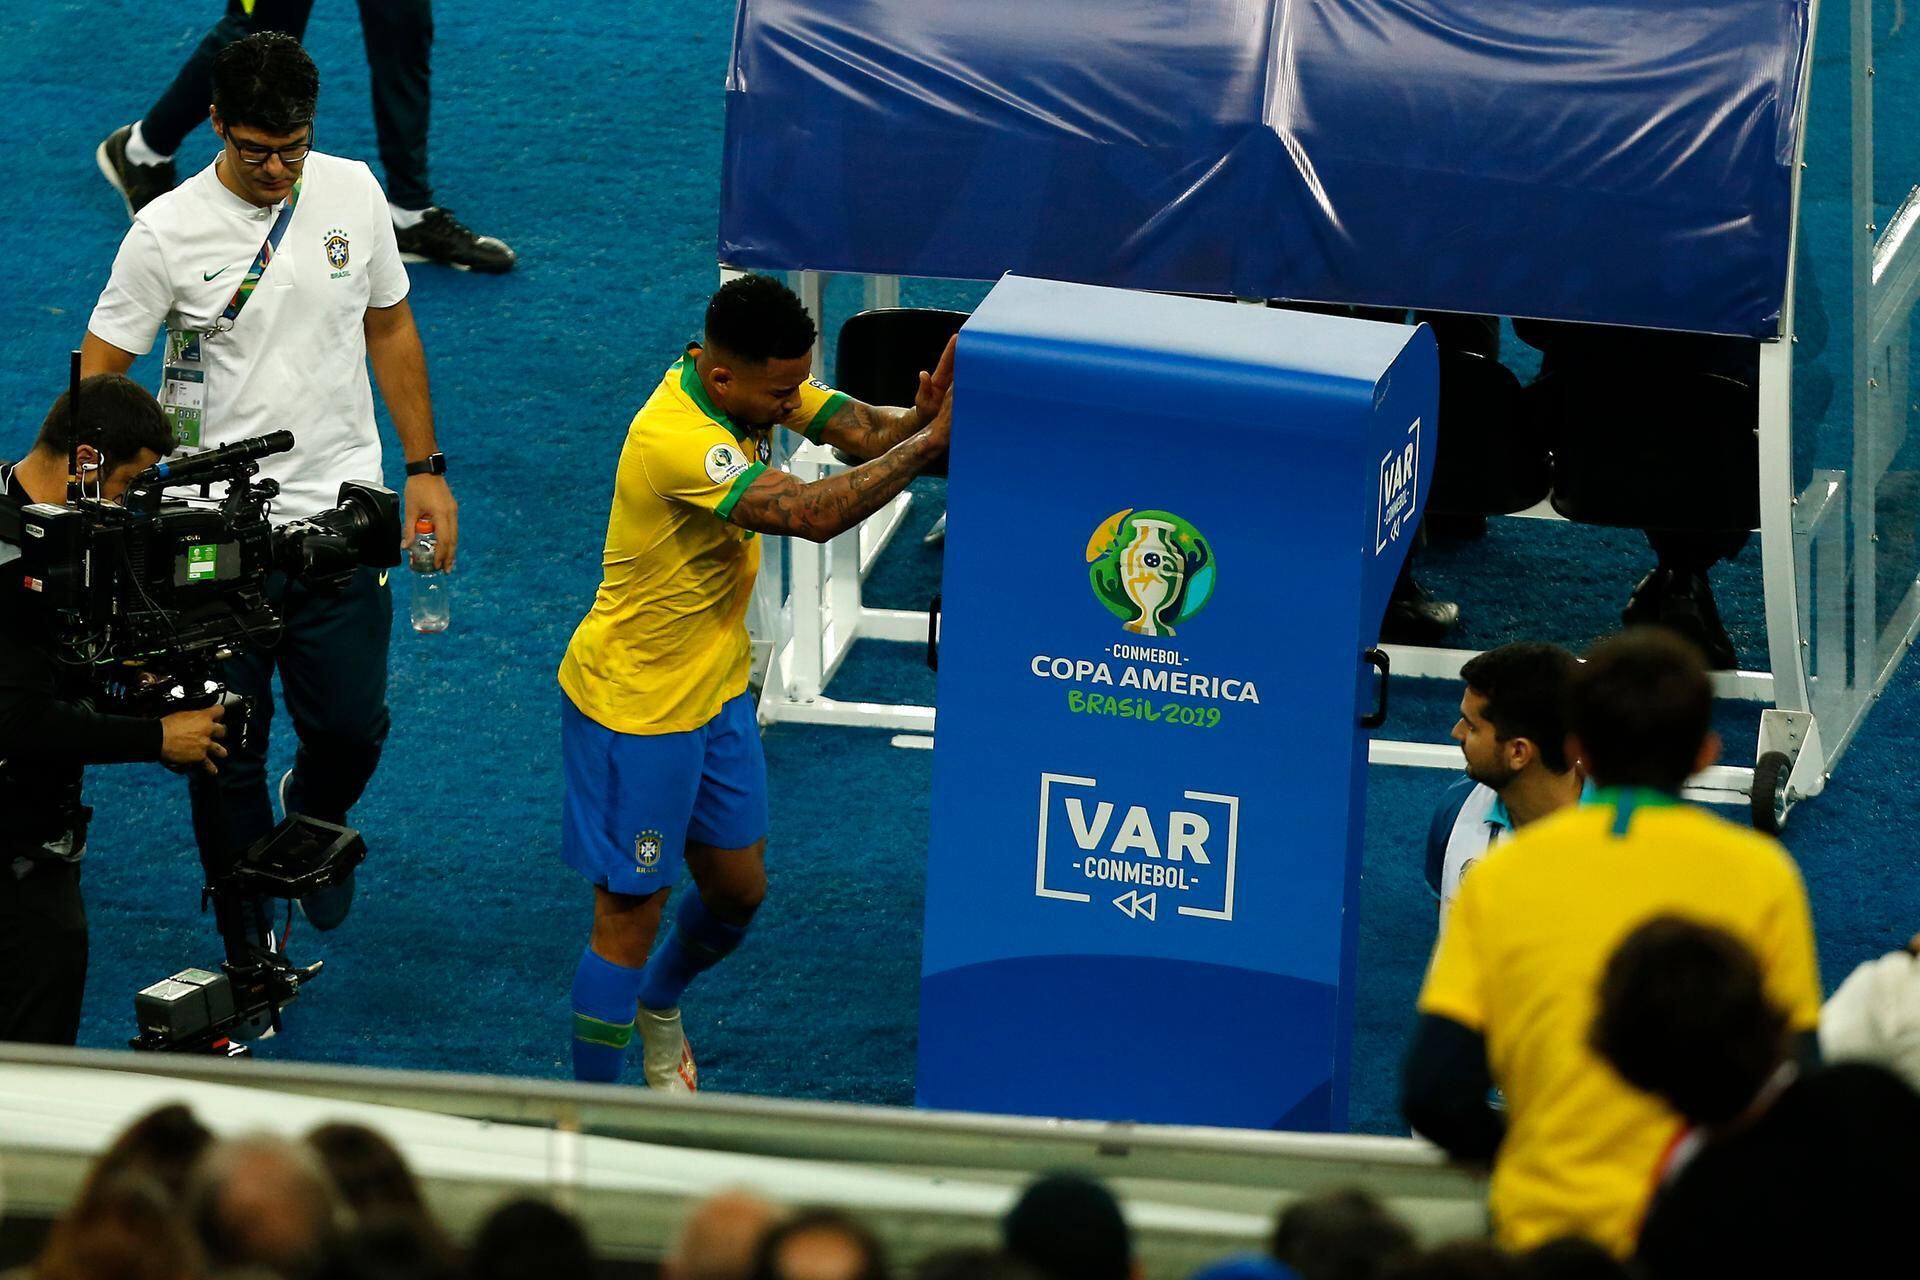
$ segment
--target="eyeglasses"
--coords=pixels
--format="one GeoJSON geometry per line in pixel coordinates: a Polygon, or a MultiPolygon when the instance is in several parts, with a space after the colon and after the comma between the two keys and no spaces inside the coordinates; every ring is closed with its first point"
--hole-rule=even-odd
{"type": "Polygon", "coordinates": [[[303,162],[311,151],[315,132],[310,126],[306,140],[274,147],[235,138],[229,133],[228,138],[241,162],[250,166],[264,165],[271,157],[278,156],[283,164],[290,166],[303,162]]]}

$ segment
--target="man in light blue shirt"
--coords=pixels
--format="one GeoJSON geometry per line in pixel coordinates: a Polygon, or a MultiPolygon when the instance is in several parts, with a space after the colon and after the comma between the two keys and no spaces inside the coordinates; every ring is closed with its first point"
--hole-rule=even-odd
{"type": "Polygon", "coordinates": [[[1568,683],[1578,664],[1571,652],[1547,643],[1517,643],[1484,652],[1464,664],[1460,717],[1451,733],[1465,756],[1465,776],[1449,788],[1428,829],[1426,878],[1444,913],[1472,865],[1518,828],[1581,800],[1584,782],[1565,751],[1564,705],[1568,683]]]}

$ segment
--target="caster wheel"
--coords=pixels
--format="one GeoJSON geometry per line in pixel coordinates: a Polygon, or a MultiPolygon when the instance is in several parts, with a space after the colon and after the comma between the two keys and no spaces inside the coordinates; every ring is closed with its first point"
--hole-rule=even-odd
{"type": "Polygon", "coordinates": [[[1782,828],[1789,806],[1786,794],[1786,785],[1791,766],[1791,758],[1783,752],[1768,752],[1760,757],[1755,766],[1750,796],[1751,823],[1755,829],[1770,835],[1777,835],[1782,828]]]}

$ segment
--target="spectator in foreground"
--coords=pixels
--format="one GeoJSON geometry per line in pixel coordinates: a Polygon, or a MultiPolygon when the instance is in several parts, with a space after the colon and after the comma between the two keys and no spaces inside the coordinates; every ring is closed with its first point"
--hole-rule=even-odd
{"type": "Polygon", "coordinates": [[[1303,1280],[1371,1280],[1385,1274],[1389,1264],[1413,1254],[1417,1245],[1411,1229],[1372,1194],[1358,1187],[1329,1192],[1293,1202],[1280,1212],[1270,1246],[1272,1257],[1296,1271],[1303,1280]]]}
{"type": "Polygon", "coordinates": [[[159,1182],[138,1173],[124,1172],[105,1178],[90,1178],[83,1197],[55,1224],[29,1274],[32,1280],[199,1280],[204,1274],[201,1250],[159,1182]]]}
{"type": "Polygon", "coordinates": [[[424,1230],[421,1222],[412,1216],[378,1212],[358,1219],[323,1249],[319,1264],[298,1274],[293,1280],[460,1280],[461,1272],[456,1253],[447,1251],[445,1239],[436,1232],[424,1230]]]}
{"type": "Polygon", "coordinates": [[[339,1215],[338,1193],[310,1149],[272,1134],[259,1134],[213,1143],[195,1167],[188,1183],[187,1209],[212,1271],[256,1267],[288,1275],[314,1265],[336,1234],[339,1215]]]}
{"type": "Polygon", "coordinates": [[[1625,1264],[1599,1245],[1582,1237],[1568,1236],[1540,1245],[1517,1259],[1519,1280],[1632,1280],[1635,1275],[1625,1264]]]}
{"type": "Polygon", "coordinates": [[[459,1251],[430,1212],[415,1176],[398,1149],[382,1135],[363,1125],[337,1122],[322,1125],[307,1135],[306,1144],[317,1154],[346,1206],[360,1223],[397,1219],[412,1224],[420,1247],[451,1266],[458,1264],[459,1251]]]}
{"type": "Polygon", "coordinates": [[[1241,1254],[1227,1257],[1202,1267],[1190,1276],[1188,1280],[1300,1280],[1299,1273],[1285,1264],[1265,1254],[1241,1254]]]}
{"type": "Polygon", "coordinates": [[[1681,910],[1734,932],[1758,955],[1769,993],[1810,1048],[1821,1000],[1809,907],[1797,868],[1777,842],[1680,801],[1683,784],[1717,757],[1710,684],[1699,651],[1676,634],[1650,628],[1629,631],[1595,646],[1569,686],[1568,749],[1598,788],[1592,800],[1526,827],[1463,881],[1439,941],[1418,1005],[1421,1015],[1403,1077],[1403,1113],[1415,1129],[1461,1160],[1493,1161],[1490,1210],[1498,1242],[1517,1251],[1569,1234],[1589,1236],[1621,1257],[1631,1252],[1660,1155],[1678,1120],[1660,1101],[1627,1086],[1588,1046],[1599,976],[1620,939],[1653,916],[1681,910]],[[1489,1088],[1497,1083],[1505,1096],[1504,1114],[1489,1107],[1489,1088]]]}
{"type": "Polygon", "coordinates": [[[132,1174],[149,1178],[169,1203],[179,1206],[183,1201],[191,1169],[213,1140],[213,1136],[185,1105],[176,1103],[159,1107],[134,1121],[95,1161],[75,1199],[76,1206],[86,1205],[101,1186],[132,1174]]]}
{"type": "Polygon", "coordinates": [[[1519,1274],[1515,1260],[1492,1244],[1482,1241],[1455,1241],[1440,1245],[1423,1253],[1411,1254],[1389,1265],[1382,1274],[1385,1280],[1515,1280],[1519,1274]]]}
{"type": "Polygon", "coordinates": [[[779,1208],[749,1191],[722,1191],[695,1205],[688,1214],[662,1266],[663,1280],[748,1280],[761,1243],[780,1218],[779,1208]]]}
{"type": "Polygon", "coordinates": [[[1139,1270],[1128,1225],[1114,1196],[1098,1181],[1066,1172],[1042,1176],[1027,1187],[1001,1224],[1004,1249],[1052,1280],[1138,1280],[1139,1270]]]}
{"type": "Polygon", "coordinates": [[[925,1256],[914,1269],[913,1280],[1046,1280],[1041,1274],[1029,1264],[1003,1250],[983,1247],[954,1247],[925,1256]]]}
{"type": "Polygon", "coordinates": [[[594,1274],[594,1261],[588,1238],[574,1217],[543,1201],[527,1198],[512,1200],[494,1210],[477,1230],[470,1247],[467,1274],[470,1280],[589,1280],[594,1274]]]}
{"type": "Polygon", "coordinates": [[[762,1239],[752,1273],[754,1280],[889,1280],[890,1268],[885,1250],[873,1233],[856,1219],[837,1210],[818,1208],[802,1212],[773,1227],[762,1239]]]}
{"type": "Polygon", "coordinates": [[[1859,1061],[1875,1063],[1902,1077],[1911,1088],[1920,1089],[1920,935],[1916,935],[1903,950],[1892,952],[1858,966],[1827,1001],[1822,1010],[1819,1035],[1822,1059],[1830,1062],[1859,1061]]]}
{"type": "Polygon", "coordinates": [[[1749,948],[1731,933],[1676,916],[1662,916],[1630,933],[1607,965],[1591,1035],[1595,1047],[1626,1081],[1662,1099],[1692,1127],[1670,1145],[1659,1172],[1659,1189],[1639,1239],[1638,1258],[1649,1280],[1726,1275],[1841,1276],[1896,1274],[1920,1264],[1909,1217],[1920,1198],[1920,1097],[1884,1068],[1858,1062],[1801,1072],[1792,1047],[1793,1018],[1771,997],[1767,977],[1749,948]]]}

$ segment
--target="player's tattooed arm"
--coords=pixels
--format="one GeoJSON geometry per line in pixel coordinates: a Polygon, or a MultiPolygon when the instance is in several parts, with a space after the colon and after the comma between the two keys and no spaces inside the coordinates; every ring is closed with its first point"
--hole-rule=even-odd
{"type": "Polygon", "coordinates": [[[855,457],[866,459],[878,458],[922,428],[923,423],[916,409],[874,406],[850,399],[821,426],[820,437],[825,443],[855,457]]]}
{"type": "Polygon", "coordinates": [[[814,482],[801,482],[789,473],[772,469],[762,472],[739,497],[728,518],[738,526],[764,533],[798,536],[822,543],[848,530],[891,501],[920,472],[946,454],[952,408],[948,400],[929,424],[888,450],[883,456],[814,482]]]}
{"type": "Polygon", "coordinates": [[[877,458],[934,421],[947,399],[952,385],[957,338],[949,341],[932,372],[921,370],[913,408],[877,407],[850,400],[822,425],[820,436],[828,444],[858,458],[877,458]]]}

